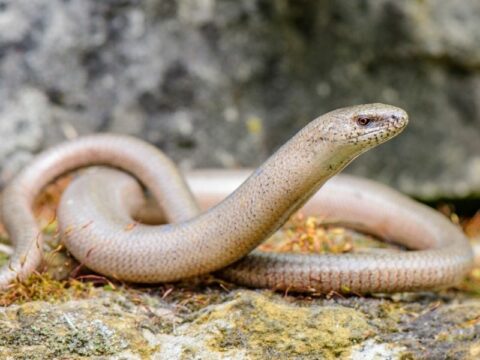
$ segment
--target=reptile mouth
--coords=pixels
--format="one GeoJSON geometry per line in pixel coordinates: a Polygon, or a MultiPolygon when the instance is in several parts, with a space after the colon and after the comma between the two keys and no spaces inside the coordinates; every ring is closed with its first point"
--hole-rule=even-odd
{"type": "Polygon", "coordinates": [[[385,129],[380,128],[376,128],[362,134],[354,136],[350,136],[345,139],[350,140],[355,140],[364,139],[372,134],[376,134],[380,133],[385,129]]]}

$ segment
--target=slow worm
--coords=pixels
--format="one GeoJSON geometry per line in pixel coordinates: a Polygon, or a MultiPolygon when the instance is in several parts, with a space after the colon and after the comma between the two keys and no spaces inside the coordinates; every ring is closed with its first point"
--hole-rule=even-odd
{"type": "Polygon", "coordinates": [[[252,173],[216,171],[192,174],[188,180],[202,207],[210,209],[202,212],[186,181],[169,158],[154,147],[139,140],[121,135],[92,135],[59,145],[40,155],[8,185],[3,194],[3,221],[15,247],[10,264],[0,270],[0,287],[5,287],[16,278],[24,279],[40,264],[42,256],[42,238],[31,209],[35,198],[46,184],[66,172],[90,165],[108,165],[118,169],[104,169],[82,175],[68,187],[61,201],[58,216],[64,242],[68,249],[81,263],[102,274],[126,281],[152,283],[173,281],[215,271],[235,282],[245,285],[299,291],[350,291],[359,293],[414,290],[449,285],[459,280],[472,266],[473,257],[471,247],[462,232],[440,214],[382,185],[348,176],[337,176],[325,183],[360,154],[400,133],[408,123],[407,114],[399,108],[382,104],[367,104],[335,110],[312,121],[252,173]],[[263,253],[252,250],[276,230],[297,210],[304,205],[305,211],[344,221],[412,249],[404,252],[364,253],[337,255],[303,255],[263,253]],[[157,202],[169,224],[163,225],[136,224],[134,218],[141,212],[144,202],[143,190],[137,181],[148,190],[157,202]]]}

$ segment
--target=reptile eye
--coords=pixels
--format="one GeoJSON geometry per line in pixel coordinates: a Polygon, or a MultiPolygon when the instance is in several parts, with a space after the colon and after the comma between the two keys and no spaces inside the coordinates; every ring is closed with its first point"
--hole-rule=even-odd
{"type": "Polygon", "coordinates": [[[366,117],[358,117],[357,120],[357,124],[361,126],[365,126],[369,124],[371,120],[370,118],[366,117]]]}

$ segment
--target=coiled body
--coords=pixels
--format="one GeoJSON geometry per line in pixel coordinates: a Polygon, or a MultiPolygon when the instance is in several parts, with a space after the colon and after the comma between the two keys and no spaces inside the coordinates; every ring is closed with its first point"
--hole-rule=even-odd
{"type": "MultiPolygon", "coordinates": [[[[371,233],[387,241],[403,245],[415,251],[388,251],[331,255],[303,255],[263,253],[257,250],[235,264],[223,270],[221,275],[232,281],[250,286],[286,289],[298,291],[340,292],[351,291],[357,293],[403,291],[434,288],[458,282],[472,266],[472,252],[470,244],[460,229],[439,213],[428,207],[415,201],[384,185],[366,179],[340,174],[328,181],[301,209],[304,214],[319,216],[326,221],[342,221],[354,228],[371,233]]],[[[187,179],[193,192],[202,202],[202,207],[209,207],[233,191],[248,175],[248,171],[211,170],[190,173],[187,179]]]]}
{"type": "Polygon", "coordinates": [[[398,134],[406,126],[407,115],[400,109],[381,104],[372,104],[337,110],[325,115],[309,124],[262,165],[248,176],[244,173],[208,173],[191,177],[190,181],[201,202],[218,203],[203,213],[185,181],[170,160],[152,146],[126,136],[100,135],[83,138],[60,146],[43,154],[19,175],[5,191],[3,202],[4,223],[17,247],[10,264],[0,272],[0,285],[6,286],[14,277],[26,277],[41,261],[41,238],[30,209],[33,199],[44,185],[64,172],[88,165],[108,165],[125,170],[139,180],[153,195],[170,224],[155,226],[134,223],[134,217],[143,207],[142,189],[132,177],[117,170],[104,170],[79,179],[67,189],[58,213],[60,225],[67,248],[81,263],[101,273],[121,280],[151,283],[173,281],[226,268],[222,274],[232,280],[243,284],[301,291],[346,291],[363,292],[409,290],[435,287],[454,283],[469,269],[472,263],[471,248],[462,233],[439,214],[379,185],[349,177],[333,179],[306,206],[322,210],[319,214],[346,221],[417,250],[409,252],[315,256],[277,255],[255,252],[247,256],[257,245],[281,226],[291,214],[305,204],[326,181],[364,151],[398,134]],[[225,184],[236,184],[227,191],[219,192],[212,180],[225,184]],[[200,188],[194,184],[210,179],[212,185],[203,184],[200,188]]]}

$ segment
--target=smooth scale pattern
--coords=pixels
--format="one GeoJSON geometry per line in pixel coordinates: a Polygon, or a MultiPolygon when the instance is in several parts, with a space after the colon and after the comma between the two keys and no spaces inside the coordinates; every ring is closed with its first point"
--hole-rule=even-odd
{"type": "Polygon", "coordinates": [[[158,203],[168,225],[132,224],[143,208],[143,189],[132,176],[113,169],[89,172],[69,186],[62,200],[58,215],[66,246],[80,262],[102,274],[127,281],[151,283],[173,281],[222,269],[222,275],[242,284],[300,291],[346,291],[363,292],[407,290],[448,285],[458,280],[472,265],[472,251],[466,239],[457,228],[435,212],[380,185],[350,177],[333,178],[314,196],[320,187],[360,154],[400,133],[407,124],[408,117],[403,110],[385,104],[368,104],[335,110],[311,122],[249,176],[244,173],[212,172],[194,175],[189,179],[200,203],[216,204],[203,213],[185,181],[171,161],[157,149],[138,140],[120,135],[94,135],[60,145],[41,155],[6,188],[3,195],[3,221],[16,247],[10,265],[0,270],[0,286],[6,286],[16,277],[24,278],[37,267],[41,259],[42,239],[31,210],[33,200],[47,183],[65,172],[89,165],[108,165],[128,172],[147,188],[158,203]],[[247,256],[256,246],[275,231],[312,196],[305,209],[321,209],[321,214],[347,221],[416,250],[398,253],[309,256],[265,254],[254,252],[247,256]],[[200,189],[195,186],[195,181],[203,184],[200,189]]]}

